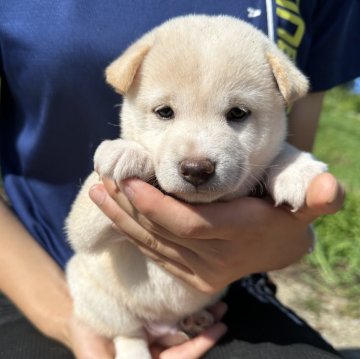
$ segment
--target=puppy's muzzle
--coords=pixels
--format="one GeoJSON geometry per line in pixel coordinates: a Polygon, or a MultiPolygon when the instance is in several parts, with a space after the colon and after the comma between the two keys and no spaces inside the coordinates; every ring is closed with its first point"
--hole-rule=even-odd
{"type": "Polygon", "coordinates": [[[182,178],[196,187],[207,182],[214,175],[215,171],[215,163],[207,159],[185,159],[179,163],[179,172],[182,178]]]}

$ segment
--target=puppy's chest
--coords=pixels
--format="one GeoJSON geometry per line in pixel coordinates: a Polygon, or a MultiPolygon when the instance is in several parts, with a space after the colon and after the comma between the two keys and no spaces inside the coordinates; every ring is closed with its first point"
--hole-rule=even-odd
{"type": "Polygon", "coordinates": [[[106,249],[99,256],[93,256],[83,257],[82,262],[82,268],[87,271],[89,280],[95,281],[97,286],[101,285],[104,294],[117,298],[141,318],[146,318],[146,320],[159,320],[170,321],[191,313],[200,309],[209,302],[209,296],[196,290],[167,272],[151,260],[145,257],[135,246],[125,240],[122,244],[115,247],[114,245],[106,249]]]}

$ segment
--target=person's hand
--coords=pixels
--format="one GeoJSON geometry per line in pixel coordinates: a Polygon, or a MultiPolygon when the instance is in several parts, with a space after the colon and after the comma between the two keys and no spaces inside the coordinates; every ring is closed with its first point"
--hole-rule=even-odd
{"type": "Polygon", "coordinates": [[[315,178],[308,189],[304,208],[295,213],[284,207],[275,208],[273,204],[263,199],[244,197],[230,202],[193,205],[184,203],[164,194],[152,186],[137,179],[125,180],[121,192],[111,180],[104,180],[105,185],[99,184],[91,188],[90,197],[114,223],[114,227],[139,247],[141,251],[167,270],[200,290],[211,293],[217,292],[235,280],[252,273],[282,268],[301,258],[312,245],[313,237],[309,224],[319,216],[336,212],[342,207],[344,196],[343,190],[335,178],[330,173],[324,173],[315,178]]]}
{"type": "Polygon", "coordinates": [[[224,302],[220,302],[208,309],[214,316],[215,324],[214,324],[199,335],[182,344],[168,348],[164,348],[156,344],[151,345],[150,349],[152,354],[153,359],[181,359],[185,358],[190,359],[196,359],[202,356],[213,347],[216,343],[226,332],[227,328],[224,324],[220,322],[227,310],[227,306],[224,302]]]}

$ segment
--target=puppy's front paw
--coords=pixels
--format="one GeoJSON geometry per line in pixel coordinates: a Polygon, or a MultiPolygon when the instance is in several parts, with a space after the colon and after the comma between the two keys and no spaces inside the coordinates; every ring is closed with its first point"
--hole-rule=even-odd
{"type": "Polygon", "coordinates": [[[292,208],[294,212],[301,208],[304,205],[306,197],[306,193],[310,183],[316,176],[326,171],[327,167],[325,163],[318,161],[310,154],[296,150],[296,153],[292,153],[293,156],[285,156],[277,162],[275,162],[269,170],[268,175],[268,188],[270,193],[275,201],[275,205],[279,205],[285,203],[289,204],[292,208]]]}
{"type": "Polygon", "coordinates": [[[134,142],[121,139],[114,140],[107,140],[102,142],[97,149],[94,156],[94,164],[95,170],[99,175],[101,177],[109,177],[114,179],[118,184],[124,179],[132,177],[137,177],[147,181],[153,177],[155,172],[154,171],[153,163],[148,152],[141,146],[134,142]]]}
{"type": "Polygon", "coordinates": [[[180,321],[179,325],[182,330],[191,337],[193,337],[199,334],[214,323],[214,318],[212,314],[206,310],[204,309],[187,317],[180,321]]]}

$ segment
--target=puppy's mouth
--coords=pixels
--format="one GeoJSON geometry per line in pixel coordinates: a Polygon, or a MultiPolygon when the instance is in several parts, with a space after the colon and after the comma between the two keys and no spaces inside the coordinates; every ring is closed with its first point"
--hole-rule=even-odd
{"type": "Polygon", "coordinates": [[[164,193],[166,193],[162,188],[160,185],[156,176],[153,176],[153,177],[146,181],[146,182],[159,190],[164,193]]]}
{"type": "Polygon", "coordinates": [[[162,190],[163,193],[183,202],[196,204],[205,203],[209,203],[219,201],[226,197],[230,193],[218,189],[213,186],[205,186],[203,185],[198,187],[194,186],[189,187],[186,189],[180,189],[169,191],[162,190]]]}
{"type": "Polygon", "coordinates": [[[213,187],[197,186],[191,186],[191,190],[177,191],[167,191],[163,188],[161,186],[156,176],[155,176],[150,179],[146,181],[148,183],[159,190],[163,193],[167,195],[177,199],[181,201],[192,203],[205,203],[212,202],[220,198],[227,193],[216,191],[213,187]]]}

